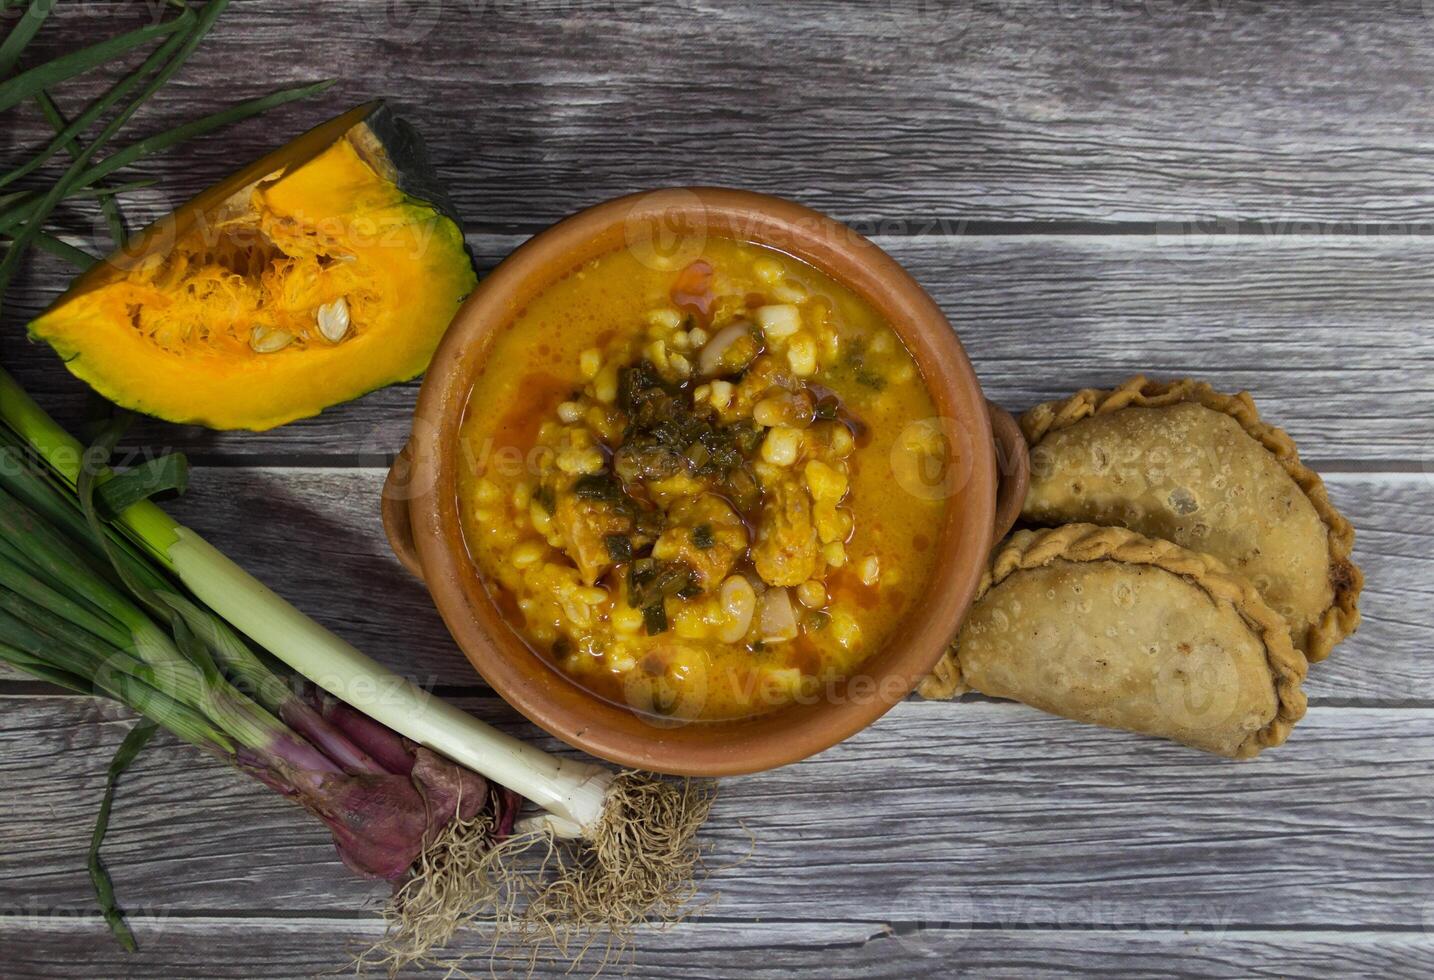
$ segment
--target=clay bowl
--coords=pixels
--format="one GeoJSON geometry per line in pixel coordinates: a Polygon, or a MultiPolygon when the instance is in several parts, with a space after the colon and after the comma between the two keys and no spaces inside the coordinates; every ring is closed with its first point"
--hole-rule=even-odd
{"type": "Polygon", "coordinates": [[[537,725],[580,750],[625,766],[683,775],[726,775],[764,770],[803,759],[865,728],[907,695],[932,667],[960,625],[994,541],[1010,527],[1024,498],[1029,460],[1019,430],[1009,415],[987,403],[963,348],[940,309],[908,273],[878,247],[839,222],[789,201],[732,189],[682,188],[622,197],[577,213],[526,242],[486,278],[460,309],[438,350],[421,388],[411,440],[390,474],[383,503],[385,525],[396,553],[426,584],[453,637],[482,677],[506,700],[537,725]],[[591,694],[525,646],[502,618],[465,552],[457,500],[459,427],[467,399],[493,340],[538,293],[589,259],[622,247],[648,249],[655,255],[683,235],[724,237],[769,245],[810,263],[861,295],[883,315],[913,354],[956,450],[948,512],[938,540],[942,558],[915,613],[856,676],[817,699],[740,721],[676,723],[644,716],[591,694]]]}

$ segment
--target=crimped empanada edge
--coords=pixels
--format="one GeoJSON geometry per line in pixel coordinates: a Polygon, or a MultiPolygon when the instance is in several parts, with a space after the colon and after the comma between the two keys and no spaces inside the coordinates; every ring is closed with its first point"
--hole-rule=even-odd
{"type": "MultiPolygon", "coordinates": [[[[1300,687],[1307,671],[1307,660],[1292,644],[1286,620],[1264,601],[1252,584],[1209,555],[1186,549],[1166,540],[1149,538],[1124,528],[1078,523],[1047,529],[1018,531],[997,549],[973,599],[973,604],[1017,571],[1038,568],[1057,560],[1077,562],[1113,561],[1154,567],[1182,577],[1218,601],[1228,601],[1260,637],[1274,682],[1277,699],[1276,715],[1265,727],[1247,737],[1234,756],[1245,759],[1285,741],[1293,727],[1306,713],[1306,699],[1300,687]]],[[[960,673],[958,637],[917,690],[926,699],[949,699],[967,691],[960,673]]]]}
{"type": "Polygon", "coordinates": [[[1233,418],[1278,461],[1311,502],[1328,531],[1333,601],[1309,631],[1304,654],[1311,663],[1325,659],[1337,644],[1356,631],[1360,621],[1358,601],[1363,585],[1363,574],[1352,560],[1355,532],[1349,521],[1333,506],[1320,476],[1301,462],[1295,442],[1284,430],[1263,421],[1249,392],[1230,395],[1215,390],[1207,383],[1188,378],[1158,383],[1138,374],[1112,390],[1083,389],[1063,400],[1039,404],[1022,415],[1019,423],[1028,443],[1033,449],[1046,435],[1094,415],[1107,414],[1128,407],[1162,407],[1192,401],[1233,418]]]}

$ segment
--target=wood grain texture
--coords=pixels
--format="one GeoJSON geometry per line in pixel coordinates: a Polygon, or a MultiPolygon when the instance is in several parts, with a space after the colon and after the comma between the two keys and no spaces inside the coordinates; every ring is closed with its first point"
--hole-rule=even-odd
{"type": "MultiPolygon", "coordinates": [[[[1085,386],[1109,386],[1135,373],[1202,377],[1223,389],[1251,389],[1267,417],[1291,431],[1306,458],[1368,461],[1413,460],[1434,471],[1434,391],[1426,382],[1434,368],[1434,333],[1427,329],[1427,312],[1434,304],[1434,238],[1272,238],[1253,233],[1208,240],[1199,236],[1133,237],[958,236],[879,239],[881,245],[910,269],[944,309],[966,347],[989,397],[1015,411],[1085,386]]],[[[387,388],[313,418],[266,433],[224,433],[153,423],[135,432],[135,444],[184,448],[206,457],[378,462],[401,449],[410,429],[416,383],[387,388]]],[[[64,279],[57,262],[41,256],[19,288],[3,328],[3,362],[46,408],[73,428],[85,417],[88,390],[66,372],[48,347],[25,343],[19,321],[62,290],[64,279]]],[[[471,240],[486,269],[522,241],[520,237],[481,235],[471,240]]]]}
{"type": "MultiPolygon", "coordinates": [[[[372,95],[391,96],[426,136],[486,270],[532,232],[580,207],[625,192],[681,183],[724,183],[790,196],[855,224],[905,264],[947,311],[992,398],[1012,409],[1142,371],[1246,389],[1328,471],[1332,496],[1359,529],[1357,555],[1368,576],[1364,627],[1308,680],[1313,709],[1286,745],[1244,765],[998,703],[904,703],[873,728],[810,762],[728,782],[708,833],[717,899],[700,921],[641,936],[629,972],[639,977],[1071,976],[1429,975],[1434,972],[1434,666],[1434,409],[1429,156],[1434,147],[1434,18],[1423,0],[1333,4],[1239,0],[1076,0],[683,2],[423,0],[234,3],[184,73],[138,116],[133,133],[153,132],[278,85],[339,76],[336,89],[133,169],[161,183],[127,201],[131,217],[151,220],[284,138],[372,95]]],[[[0,675],[0,972],[7,976],[297,977],[329,972],[377,931],[385,887],[353,878],[316,822],[248,780],[167,739],[126,776],[105,852],[144,949],[125,957],[96,920],[82,858],[106,766],[130,719],[97,701],[41,694],[0,675]]],[[[146,422],[134,443],[184,449],[205,461],[176,513],[312,615],[424,685],[479,691],[422,589],[391,558],[376,516],[383,463],[404,444],[417,385],[410,382],[269,434],[219,434],[146,422]]],[[[21,328],[69,279],[55,259],[29,258],[0,315],[0,360],[65,424],[78,427],[88,395],[45,348],[25,344],[21,328]]],[[[62,4],[31,54],[41,57],[147,22],[154,3],[62,4]]],[[[0,119],[0,159],[17,159],[48,135],[29,107],[0,119]]],[[[552,745],[493,696],[459,702],[516,733],[552,745]]],[[[68,240],[97,247],[103,223],[82,206],[57,217],[68,240]]],[[[58,93],[69,108],[104,86],[94,77],[58,93]]],[[[543,961],[535,975],[558,976],[568,965],[543,961]]]]}
{"type": "MultiPolygon", "coordinates": [[[[702,921],[640,933],[634,952],[610,966],[607,974],[655,980],[708,980],[715,977],[786,978],[803,971],[834,980],[903,980],[922,975],[1009,978],[1065,978],[1099,961],[1103,977],[1130,978],[1180,976],[1218,978],[1262,976],[1372,976],[1418,980],[1434,969],[1434,943],[1426,933],[1199,930],[1188,932],[1130,927],[1072,931],[932,926],[918,931],[871,922],[737,923],[702,921]]],[[[89,919],[18,920],[12,925],[0,916],[0,932],[10,931],[15,951],[8,959],[7,975],[15,980],[51,976],[56,960],[80,974],[118,978],[142,977],[285,980],[331,973],[378,935],[376,927],[348,920],[232,919],[138,919],[134,927],[142,948],[134,956],[120,952],[99,923],[89,919]]],[[[472,937],[459,948],[473,957],[466,966],[473,976],[488,976],[489,965],[481,937],[472,937]]],[[[533,977],[570,977],[567,963],[545,958],[536,965],[533,977]]],[[[444,977],[442,970],[408,971],[404,975],[444,977]]]]}
{"type": "MultiPolygon", "coordinates": [[[[460,212],[478,224],[532,226],[618,193],[677,183],[731,183],[796,196],[846,219],[924,227],[931,221],[1113,221],[1267,219],[1277,223],[1363,221],[1426,224],[1434,193],[1427,179],[1434,115],[1424,95],[1434,84],[1433,22],[1417,0],[1380,0],[1358,4],[1257,3],[1252,0],[1152,0],[1145,2],[1001,0],[955,3],[926,0],[626,3],[619,0],[352,0],[306,4],[254,0],[234,5],[182,74],[135,121],[153,129],[274,85],[338,76],[344,83],[319,104],[284,111],[153,167],[170,195],[181,196],[300,125],[378,94],[406,102],[456,189],[460,212]]],[[[34,57],[146,21],[154,5],[98,3],[44,35],[34,57]]],[[[36,115],[5,133],[11,145],[30,145],[45,128],[36,115]]]]}
{"type": "MultiPolygon", "coordinates": [[[[384,473],[379,469],[200,467],[193,474],[190,492],[168,508],[309,614],[390,667],[404,672],[424,686],[472,687],[480,681],[454,645],[422,585],[399,566],[383,535],[377,511],[384,473]]],[[[1342,474],[1330,480],[1331,497],[1358,529],[1356,557],[1369,578],[1362,606],[1366,619],[1358,634],[1312,671],[1305,689],[1315,703],[1379,702],[1434,705],[1434,664],[1427,655],[1434,641],[1434,477],[1421,474],[1370,475],[1342,474]]]]}
{"type": "MultiPolygon", "coordinates": [[[[806,763],[726,782],[704,838],[711,847],[708,891],[721,896],[703,915],[739,920],[974,922],[1011,928],[1318,928],[1417,928],[1434,895],[1434,858],[1427,847],[1434,822],[1434,709],[1313,709],[1285,746],[1245,764],[1213,758],[1171,744],[1080,726],[1013,704],[907,702],[872,728],[806,763]]],[[[134,765],[119,796],[105,852],[120,895],[131,908],[153,914],[371,915],[384,888],[357,880],[339,864],[321,826],[288,803],[167,738],[134,765]]],[[[48,915],[91,909],[83,851],[107,759],[128,724],[83,698],[14,698],[0,702],[0,788],[7,847],[0,851],[0,913],[48,915]]],[[[500,701],[461,700],[466,709],[536,738],[500,701]]]]}

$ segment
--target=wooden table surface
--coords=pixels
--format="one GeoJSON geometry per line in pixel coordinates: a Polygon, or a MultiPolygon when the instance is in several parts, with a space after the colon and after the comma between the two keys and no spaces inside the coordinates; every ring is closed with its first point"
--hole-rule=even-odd
{"type": "MultiPolygon", "coordinates": [[[[844,745],[784,770],[727,781],[709,830],[714,902],[677,929],[642,932],[627,968],[649,977],[1001,975],[1430,975],[1434,970],[1434,610],[1434,325],[1434,3],[1415,1],[1247,4],[1238,0],[994,0],[949,7],[934,0],[624,3],[614,0],[238,1],[190,65],[135,122],[150,131],[281,83],[337,76],[337,88],[138,169],[162,183],[138,195],[130,214],[154,216],[280,139],[365,98],[391,96],[427,137],[486,269],[530,234],[579,207],[627,191],[681,183],[725,183],[789,196],[855,224],[907,266],[949,313],[991,397],[1011,409],[1142,371],[1252,390],[1268,417],[1292,432],[1358,530],[1357,558],[1368,575],[1362,631],[1310,672],[1310,711],[1286,746],[1239,764],[1156,741],[1069,723],[1011,703],[906,703],[844,745]]],[[[131,721],[123,711],[6,675],[0,679],[0,975],[298,977],[339,967],[356,944],[376,936],[384,888],[350,876],[313,819],[172,741],[142,757],[123,786],[106,852],[143,950],[123,955],[96,918],[83,858],[107,762],[131,721]]],[[[373,655],[501,725],[538,737],[482,686],[449,640],[426,595],[391,558],[377,518],[380,480],[407,430],[417,385],[408,383],[268,434],[220,434],[150,423],[139,439],[188,451],[196,465],[191,494],[173,509],[283,594],[373,655]]],[[[71,424],[83,417],[86,394],[49,352],[22,340],[22,321],[58,292],[65,270],[42,258],[26,266],[3,324],[3,361],[46,407],[71,424]]],[[[91,3],[45,30],[51,51],[145,22],[151,3],[91,3]]],[[[0,123],[0,155],[10,161],[39,139],[43,122],[18,111],[0,123]]],[[[69,239],[83,245],[102,225],[83,210],[67,216],[69,239]]]]}

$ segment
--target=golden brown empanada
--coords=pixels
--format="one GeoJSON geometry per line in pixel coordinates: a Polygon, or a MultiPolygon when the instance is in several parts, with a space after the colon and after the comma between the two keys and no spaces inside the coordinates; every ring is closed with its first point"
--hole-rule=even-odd
{"type": "Polygon", "coordinates": [[[1163,737],[1221,755],[1243,758],[1283,742],[1307,706],[1300,685],[1308,665],[1293,647],[1285,620],[1267,605],[1255,588],[1211,557],[1121,528],[1072,523],[1059,528],[1017,532],[998,548],[955,644],[918,690],[927,698],[950,698],[969,690],[1017,701],[1076,720],[1163,737]]]}
{"type": "Polygon", "coordinates": [[[1050,525],[1079,521],[1121,526],[1215,556],[1255,584],[1267,602],[1287,619],[1294,643],[1311,662],[1321,660],[1358,626],[1362,574],[1350,559],[1355,531],[1330,502],[1320,477],[1301,464],[1294,442],[1284,431],[1262,422],[1249,394],[1225,395],[1196,380],[1155,383],[1136,376],[1112,391],[1085,389],[1065,400],[1035,406],[1020,421],[1031,449],[1032,479],[1022,516],[1028,523],[1050,525]]]}

